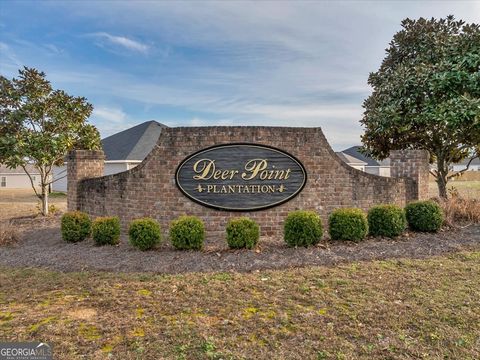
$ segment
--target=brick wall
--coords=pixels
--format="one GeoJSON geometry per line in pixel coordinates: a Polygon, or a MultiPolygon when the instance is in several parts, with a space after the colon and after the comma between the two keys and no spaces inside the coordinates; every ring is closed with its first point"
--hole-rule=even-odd
{"type": "Polygon", "coordinates": [[[69,211],[76,210],[78,209],[80,205],[78,201],[79,194],[78,189],[78,182],[87,178],[93,178],[103,176],[104,172],[104,163],[105,157],[103,151],[99,150],[95,151],[77,150],[69,153],[67,157],[67,202],[69,211]]]}
{"type": "Polygon", "coordinates": [[[166,233],[170,221],[183,214],[197,215],[205,221],[208,237],[223,236],[226,223],[229,218],[241,215],[252,217],[261,225],[263,235],[281,236],[284,218],[291,210],[308,209],[319,212],[325,224],[331,211],[339,207],[359,207],[366,210],[374,204],[393,203],[403,206],[407,202],[425,193],[415,189],[423,184],[424,159],[415,152],[412,159],[407,151],[393,165],[402,168],[395,173],[409,176],[409,171],[413,174],[412,178],[387,178],[364,173],[345,164],[331,149],[320,128],[248,127],[180,127],[164,129],[154,149],[139,166],[127,172],[96,178],[85,179],[98,170],[99,155],[92,156],[92,167],[88,169],[86,153],[71,155],[73,160],[81,163],[69,165],[69,180],[73,185],[69,187],[69,209],[77,208],[94,216],[115,215],[120,217],[125,228],[135,218],[149,216],[158,220],[166,233]],[[302,162],[307,172],[307,182],[301,193],[291,200],[279,206],[265,210],[239,213],[210,209],[195,203],[182,194],[175,184],[175,169],[184,158],[201,149],[215,145],[239,142],[252,143],[272,146],[292,154],[302,162]],[[76,173],[70,174],[70,165],[76,173]]]}
{"type": "Polygon", "coordinates": [[[411,200],[428,198],[429,190],[428,186],[429,180],[429,153],[425,150],[396,150],[390,152],[391,168],[391,177],[407,177],[413,179],[413,186],[408,188],[409,192],[407,194],[407,200],[411,200]]]}

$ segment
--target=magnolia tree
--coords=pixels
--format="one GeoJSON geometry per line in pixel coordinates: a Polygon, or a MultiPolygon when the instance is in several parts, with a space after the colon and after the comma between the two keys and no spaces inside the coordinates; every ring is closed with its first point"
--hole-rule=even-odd
{"type": "Polygon", "coordinates": [[[32,187],[42,204],[42,214],[47,216],[49,211],[48,200],[49,186],[54,181],[52,171],[54,166],[63,165],[65,155],[72,149],[97,149],[101,147],[99,134],[96,128],[86,122],[94,107],[82,97],[73,97],[61,90],[54,90],[44,73],[32,68],[24,67],[19,73],[19,77],[10,80],[0,75],[0,162],[11,168],[22,167],[29,177],[32,187]],[[40,175],[40,182],[36,184],[27,165],[33,165],[40,175]]]}
{"type": "Polygon", "coordinates": [[[476,24],[466,24],[462,21],[455,21],[453,15],[443,19],[421,19],[415,20],[405,19],[402,23],[402,30],[395,34],[379,70],[369,75],[368,83],[373,87],[373,93],[363,104],[365,111],[361,122],[366,129],[362,138],[364,152],[380,159],[386,158],[391,150],[410,149],[424,149],[429,151],[434,168],[431,172],[436,179],[440,197],[447,198],[446,184],[451,177],[459,176],[461,172],[449,173],[450,164],[467,159],[467,170],[471,160],[480,154],[480,26],[476,24]]]}

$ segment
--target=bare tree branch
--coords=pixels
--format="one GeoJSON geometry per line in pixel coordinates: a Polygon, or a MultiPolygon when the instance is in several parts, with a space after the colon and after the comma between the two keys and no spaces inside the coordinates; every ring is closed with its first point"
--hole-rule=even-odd
{"type": "Polygon", "coordinates": [[[461,170],[454,174],[447,176],[447,180],[448,180],[459,177],[466,171],[468,170],[472,162],[477,157],[475,153],[474,157],[470,158],[470,159],[467,164],[465,168],[461,170]]]}
{"type": "Polygon", "coordinates": [[[32,177],[28,171],[27,172],[26,167],[25,165],[21,165],[21,166],[24,171],[28,176],[32,187],[36,195],[40,200],[41,198],[41,196],[37,191],[35,187],[34,181],[32,177]]]}
{"type": "Polygon", "coordinates": [[[53,184],[53,183],[66,177],[67,177],[67,174],[63,175],[63,176],[53,179],[53,175],[52,177],[52,181],[51,181],[45,184],[48,185],[53,184]]]}

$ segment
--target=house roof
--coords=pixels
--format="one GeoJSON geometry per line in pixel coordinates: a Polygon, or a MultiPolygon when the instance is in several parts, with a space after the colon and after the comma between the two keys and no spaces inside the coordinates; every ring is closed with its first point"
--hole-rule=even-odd
{"type": "Polygon", "coordinates": [[[361,166],[367,165],[367,162],[365,162],[361,160],[349,155],[342,152],[337,152],[336,154],[346,163],[350,165],[363,165],[361,166]]]}
{"type": "Polygon", "coordinates": [[[360,150],[361,146],[353,146],[349,148],[342,151],[343,153],[353,157],[362,161],[366,162],[367,166],[380,166],[380,163],[372,158],[366,156],[361,153],[360,154],[359,148],[360,150]]]}
{"type": "Polygon", "coordinates": [[[107,160],[143,160],[153,148],[159,138],[162,128],[165,128],[166,126],[156,121],[152,120],[140,124],[110,136],[102,140],[102,146],[107,160]]]}
{"type": "MultiPolygon", "coordinates": [[[[25,174],[25,173],[22,167],[19,167],[11,169],[6,166],[2,164],[0,164],[0,174],[25,174]]],[[[39,172],[33,165],[27,164],[26,167],[27,171],[32,175],[36,175],[40,174],[39,172]]]]}
{"type": "Polygon", "coordinates": [[[388,158],[378,161],[379,165],[382,166],[387,166],[387,167],[391,166],[391,162],[390,158],[388,158]]]}

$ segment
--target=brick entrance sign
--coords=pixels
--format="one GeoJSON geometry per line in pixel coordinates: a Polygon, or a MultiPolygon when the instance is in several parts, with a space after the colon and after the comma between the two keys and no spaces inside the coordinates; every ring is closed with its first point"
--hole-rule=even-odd
{"type": "Polygon", "coordinates": [[[93,216],[118,216],[125,228],[131,220],[141,217],[154,217],[166,232],[171,221],[181,215],[185,214],[198,216],[204,220],[208,236],[223,236],[228,218],[244,215],[252,218],[260,224],[263,235],[282,236],[284,218],[293,210],[316,210],[326,225],[329,213],[340,207],[357,207],[367,210],[374,204],[392,203],[403,206],[409,201],[428,197],[428,152],[420,150],[396,151],[391,152],[391,178],[372,175],[353,168],[344,163],[331,149],[320,128],[252,127],[181,127],[163,129],[155,147],[142,163],[132,170],[102,177],[104,156],[102,151],[77,150],[68,155],[68,210],[81,210],[93,216]],[[287,197],[272,207],[243,211],[218,208],[223,204],[233,202],[219,197],[256,197],[281,196],[291,190],[292,185],[296,186],[292,197],[287,197]],[[230,144],[242,144],[262,148],[259,156],[254,151],[250,157],[237,153],[243,151],[241,147],[222,158],[212,159],[216,152],[208,152],[209,148],[230,144]],[[188,177],[188,171],[192,171],[191,188],[186,190],[176,182],[177,170],[181,164],[188,167],[182,176],[188,177]],[[195,202],[196,190],[205,198],[205,191],[211,192],[212,198],[195,202]],[[213,164],[222,169],[215,178],[217,186],[213,186],[213,164]],[[279,153],[278,157],[269,158],[269,148],[279,153]],[[235,159],[236,155],[245,163],[243,170],[235,159]],[[230,181],[223,189],[221,184],[223,180],[230,181]],[[288,183],[295,178],[298,184],[288,183]],[[263,186],[261,181],[271,181],[263,186]]]}

